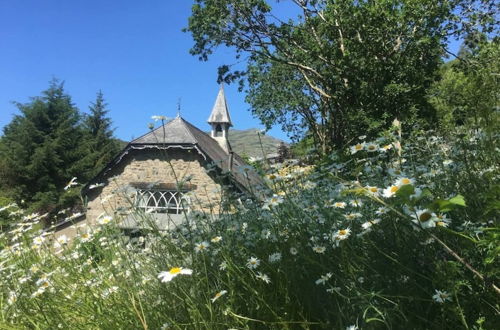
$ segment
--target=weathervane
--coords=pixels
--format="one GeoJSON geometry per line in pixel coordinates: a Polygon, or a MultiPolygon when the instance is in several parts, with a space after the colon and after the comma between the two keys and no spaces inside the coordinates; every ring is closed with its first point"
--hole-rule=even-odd
{"type": "Polygon", "coordinates": [[[178,98],[177,107],[177,117],[180,117],[181,109],[181,98],[178,98]]]}

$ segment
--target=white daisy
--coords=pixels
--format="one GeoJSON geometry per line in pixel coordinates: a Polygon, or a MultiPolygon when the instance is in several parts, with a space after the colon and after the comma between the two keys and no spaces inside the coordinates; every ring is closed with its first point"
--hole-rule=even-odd
{"type": "Polygon", "coordinates": [[[256,276],[256,278],[257,278],[263,281],[267,284],[269,284],[271,281],[269,276],[260,272],[258,272],[256,276]]]}
{"type": "Polygon", "coordinates": [[[328,273],[324,275],[323,275],[317,280],[315,282],[316,285],[325,285],[326,282],[331,278],[333,274],[332,273],[328,273]]]}
{"type": "Polygon", "coordinates": [[[206,241],[202,241],[204,242],[197,243],[195,246],[195,251],[198,252],[202,252],[206,251],[209,248],[210,244],[206,241]]]}
{"type": "Polygon", "coordinates": [[[435,295],[432,296],[433,300],[439,303],[444,303],[447,301],[452,301],[450,294],[445,291],[435,290],[435,295]]]}
{"type": "Polygon", "coordinates": [[[250,269],[256,269],[260,264],[260,260],[258,258],[254,257],[250,257],[247,261],[247,262],[246,266],[250,269]]]}
{"type": "Polygon", "coordinates": [[[213,303],[222,296],[226,294],[227,294],[227,290],[222,290],[218,292],[217,292],[213,298],[211,299],[212,303],[213,303]]]}
{"type": "Polygon", "coordinates": [[[359,151],[365,150],[364,149],[365,147],[365,143],[363,142],[361,143],[359,143],[354,145],[350,147],[350,150],[351,154],[354,154],[358,152],[359,151]]]}
{"type": "Polygon", "coordinates": [[[161,281],[162,282],[168,282],[172,280],[174,278],[179,275],[192,275],[193,270],[181,267],[175,267],[173,268],[172,268],[168,271],[166,271],[159,273],[158,277],[161,281]]]}

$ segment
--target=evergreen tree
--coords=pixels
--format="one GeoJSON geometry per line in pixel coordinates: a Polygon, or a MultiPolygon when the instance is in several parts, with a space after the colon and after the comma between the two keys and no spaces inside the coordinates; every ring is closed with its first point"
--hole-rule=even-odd
{"type": "Polygon", "coordinates": [[[89,115],[85,116],[83,124],[85,145],[87,154],[83,161],[85,169],[83,180],[87,181],[93,177],[119,152],[120,148],[118,141],[113,136],[114,129],[111,128],[111,119],[106,116],[108,112],[106,108],[107,104],[104,99],[102,91],[98,91],[95,102],[91,103],[89,115]]]}
{"type": "Polygon", "coordinates": [[[70,199],[67,195],[62,198],[65,186],[74,176],[78,176],[83,169],[80,161],[83,155],[83,151],[81,147],[82,130],[79,126],[80,118],[78,110],[73,104],[70,96],[65,93],[62,82],[55,79],[50,82],[49,88],[39,97],[32,98],[31,102],[25,104],[17,103],[20,114],[15,116],[11,123],[4,128],[4,134],[0,143],[0,154],[2,175],[0,179],[0,187],[8,191],[10,196],[18,202],[25,200],[32,209],[42,212],[51,211],[57,208],[73,205],[77,197],[75,193],[70,199]]]}

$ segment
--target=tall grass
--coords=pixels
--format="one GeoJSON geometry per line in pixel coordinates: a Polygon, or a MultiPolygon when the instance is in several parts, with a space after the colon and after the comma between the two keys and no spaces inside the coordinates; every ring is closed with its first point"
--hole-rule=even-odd
{"type": "Polygon", "coordinates": [[[80,234],[71,242],[55,244],[50,234],[33,229],[43,216],[15,213],[10,217],[17,222],[13,230],[1,234],[0,289],[0,328],[81,329],[260,329],[344,329],[348,327],[367,329],[445,329],[450,328],[493,329],[499,320],[498,263],[498,159],[491,146],[492,137],[477,131],[466,131],[444,138],[426,133],[401,141],[400,126],[396,125],[393,131],[370,143],[359,140],[359,146],[338,152],[315,167],[304,168],[291,164],[274,169],[266,178],[274,194],[264,201],[236,196],[222,214],[189,213],[184,223],[170,232],[158,230],[147,214],[133,208],[136,217],[148,223],[149,230],[144,233],[145,248],[123,239],[118,225],[122,219],[112,212],[99,226],[80,228],[80,234]],[[162,281],[161,272],[170,272],[171,281],[162,281]]]}

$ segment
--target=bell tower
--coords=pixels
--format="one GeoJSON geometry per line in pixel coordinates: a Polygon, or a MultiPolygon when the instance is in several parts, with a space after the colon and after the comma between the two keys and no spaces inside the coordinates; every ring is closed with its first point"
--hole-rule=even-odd
{"type": "Polygon", "coordinates": [[[221,84],[215,103],[210,116],[208,119],[208,122],[211,126],[211,137],[216,140],[223,149],[227,152],[231,152],[231,148],[228,141],[228,133],[229,129],[232,125],[226,100],[223,85],[221,84]]]}

